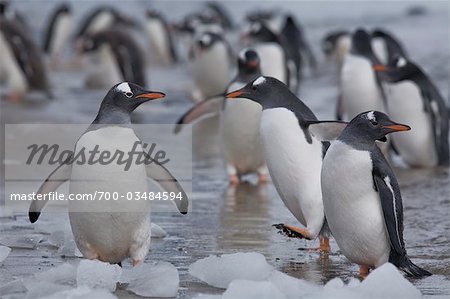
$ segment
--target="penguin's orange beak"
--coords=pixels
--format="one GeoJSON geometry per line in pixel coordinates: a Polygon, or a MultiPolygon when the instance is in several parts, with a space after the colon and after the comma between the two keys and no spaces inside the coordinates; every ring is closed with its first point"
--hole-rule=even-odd
{"type": "Polygon", "coordinates": [[[240,97],[245,93],[241,90],[236,90],[238,91],[234,91],[229,93],[224,96],[227,98],[238,98],[240,97]]]}
{"type": "Polygon", "coordinates": [[[137,95],[136,98],[144,98],[152,100],[155,99],[164,98],[166,95],[164,93],[160,92],[147,92],[149,93],[145,93],[137,95]]]}
{"type": "Polygon", "coordinates": [[[378,72],[385,72],[389,70],[387,66],[386,68],[386,66],[381,64],[378,64],[373,66],[373,70],[377,71],[378,72]]]}
{"type": "Polygon", "coordinates": [[[392,130],[393,132],[408,131],[412,129],[409,126],[401,124],[395,124],[391,125],[383,126],[383,128],[386,128],[392,130]]]}

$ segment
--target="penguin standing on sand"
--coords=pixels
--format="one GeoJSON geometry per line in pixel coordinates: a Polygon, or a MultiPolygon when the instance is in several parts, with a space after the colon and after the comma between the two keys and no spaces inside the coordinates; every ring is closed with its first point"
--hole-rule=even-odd
{"type": "MultiPolygon", "coordinates": [[[[141,142],[131,127],[131,113],[144,102],[164,97],[164,93],[148,91],[132,83],[123,82],[111,88],[103,100],[96,118],[87,130],[77,141],[73,155],[48,176],[37,193],[44,194],[54,191],[63,183],[70,180],[69,194],[93,194],[94,201],[69,201],[69,214],[71,226],[77,246],[87,259],[98,259],[105,262],[120,264],[126,257],[131,257],[133,266],[143,262],[149,250],[151,236],[149,206],[147,201],[127,199],[127,194],[143,193],[148,191],[147,177],[153,178],[165,191],[178,195],[173,200],[181,214],[187,214],[188,199],[181,186],[168,170],[145,152],[141,142]],[[79,153],[95,150],[103,154],[108,151],[108,163],[98,162],[87,163],[79,153]],[[118,153],[128,153],[132,161],[126,171],[118,153]],[[117,200],[102,200],[94,195],[102,191],[111,195],[117,194],[117,200]],[[140,160],[132,152],[140,153],[146,158],[140,160]]],[[[38,218],[47,201],[33,200],[29,212],[30,221],[34,223],[38,218]]]]}
{"type": "Polygon", "coordinates": [[[262,76],[238,90],[227,94],[226,98],[245,98],[253,101],[261,105],[263,110],[261,115],[260,134],[264,154],[270,175],[278,193],[286,206],[296,218],[306,228],[299,228],[281,224],[277,227],[292,235],[311,240],[320,236],[320,248],[324,251],[329,251],[329,242],[326,229],[321,190],[320,175],[323,157],[329,143],[321,141],[326,137],[337,136],[345,126],[345,123],[333,122],[319,122],[313,112],[280,81],[274,78],[262,76]]]}
{"type": "Polygon", "coordinates": [[[44,53],[50,56],[51,58],[56,59],[60,58],[70,37],[71,29],[72,31],[73,18],[70,6],[66,3],[64,3],[58,6],[50,17],[44,37],[43,49],[44,53]]]}
{"type": "Polygon", "coordinates": [[[231,49],[229,45],[222,35],[211,32],[204,32],[194,37],[191,53],[193,76],[194,82],[196,89],[193,93],[194,100],[200,101],[212,96],[222,94],[230,81],[231,73],[230,63],[231,55],[231,49]]]}
{"type": "Polygon", "coordinates": [[[360,265],[360,276],[367,276],[370,268],[376,268],[387,262],[392,263],[409,276],[418,277],[432,275],[429,272],[413,264],[407,255],[403,238],[403,210],[400,189],[393,171],[379,149],[375,144],[375,140],[385,140],[388,133],[411,130],[408,126],[393,122],[383,113],[375,111],[361,113],[353,119],[336,140],[331,145],[324,159],[322,169],[322,190],[325,212],[329,227],[342,253],[351,261],[360,265]]]}
{"type": "Polygon", "coordinates": [[[41,51],[30,36],[24,31],[21,25],[14,21],[4,19],[0,19],[0,80],[6,83],[7,93],[7,98],[14,100],[21,100],[25,93],[31,90],[43,91],[49,94],[49,86],[45,67],[41,51]]]}
{"type": "Polygon", "coordinates": [[[372,50],[371,41],[371,37],[366,31],[359,29],[352,35],[352,46],[351,50],[346,56],[341,70],[340,85],[340,95],[338,103],[338,119],[350,120],[356,115],[364,111],[370,110],[385,111],[384,106],[384,94],[379,76],[373,69],[373,65],[379,64],[379,60],[372,50]]]}
{"type": "MultiPolygon", "coordinates": [[[[236,99],[233,101],[225,101],[223,96],[211,98],[199,103],[182,116],[178,122],[174,132],[178,133],[182,128],[182,125],[195,122],[204,118],[213,116],[220,113],[220,119],[219,134],[221,142],[221,147],[230,184],[236,184],[240,182],[243,175],[251,173],[257,173],[260,182],[264,182],[268,180],[264,157],[260,142],[259,131],[261,115],[261,105],[245,99],[236,99]]],[[[261,75],[260,70],[260,61],[256,52],[251,49],[242,49],[238,56],[238,73],[228,86],[226,92],[230,92],[244,86],[261,75]]]]}
{"type": "Polygon", "coordinates": [[[105,30],[85,37],[80,47],[81,53],[90,53],[90,66],[93,66],[94,73],[88,76],[85,84],[89,87],[96,88],[113,85],[124,80],[143,86],[147,85],[145,70],[145,61],[143,53],[139,46],[130,35],[115,29],[110,30],[105,30]]]}
{"type": "Polygon", "coordinates": [[[404,134],[396,134],[391,137],[397,150],[407,164],[418,167],[449,166],[449,133],[448,110],[446,106],[445,101],[434,84],[419,66],[403,57],[397,56],[392,60],[388,66],[380,65],[374,66],[375,70],[382,74],[382,79],[389,83],[387,98],[387,107],[390,115],[397,120],[410,124],[412,131],[404,134]]]}
{"type": "Polygon", "coordinates": [[[168,24],[164,17],[159,13],[155,11],[151,10],[147,10],[145,22],[144,26],[150,41],[150,43],[154,51],[153,51],[157,56],[158,61],[167,64],[171,64],[176,63],[178,59],[173,37],[168,24]]]}

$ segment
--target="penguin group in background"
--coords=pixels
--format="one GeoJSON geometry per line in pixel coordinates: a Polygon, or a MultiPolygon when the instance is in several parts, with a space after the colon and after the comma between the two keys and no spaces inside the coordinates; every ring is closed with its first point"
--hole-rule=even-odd
{"type": "Polygon", "coordinates": [[[234,23],[232,18],[224,6],[219,3],[221,2],[213,2],[211,1],[206,4],[208,11],[212,18],[217,20],[225,30],[232,30],[234,27],[234,23]]]}
{"type": "MultiPolygon", "coordinates": [[[[131,126],[131,113],[142,104],[148,101],[165,97],[161,92],[146,91],[141,87],[132,83],[123,82],[113,86],[105,96],[95,119],[89,127],[78,140],[75,146],[74,154],[50,174],[38,190],[37,194],[47,194],[54,191],[66,181],[70,181],[69,192],[73,194],[93,194],[100,191],[120,194],[118,200],[110,201],[69,201],[69,214],[70,222],[77,246],[85,258],[92,259],[98,259],[105,262],[121,264],[124,259],[131,257],[133,266],[143,262],[149,250],[151,234],[150,210],[148,201],[128,201],[124,195],[130,192],[148,192],[147,177],[154,179],[166,192],[173,192],[182,195],[173,201],[181,213],[186,214],[188,210],[188,199],[180,184],[165,167],[151,157],[144,150],[140,141],[131,126]],[[91,164],[80,162],[75,154],[83,149],[105,151],[115,153],[119,151],[129,153],[138,143],[137,150],[145,155],[146,160],[152,163],[143,163],[133,160],[128,170],[124,170],[123,166],[116,161],[106,164],[95,163],[91,164]]],[[[36,222],[47,201],[33,200],[29,210],[29,218],[32,223],[36,222]]]]}
{"type": "Polygon", "coordinates": [[[226,96],[231,102],[235,98],[245,98],[261,105],[262,111],[260,129],[260,135],[264,154],[270,175],[279,195],[287,207],[299,222],[306,227],[302,228],[281,224],[277,226],[288,234],[311,240],[320,236],[320,249],[329,252],[329,245],[322,196],[320,175],[322,166],[322,161],[329,143],[321,141],[332,136],[336,137],[347,123],[333,122],[320,122],[309,108],[289,90],[287,86],[280,81],[272,77],[261,76],[249,83],[245,87],[227,94],[226,96]]]}
{"type": "Polygon", "coordinates": [[[104,30],[87,36],[83,38],[82,42],[79,46],[79,51],[89,54],[89,65],[93,72],[86,80],[86,86],[93,88],[99,88],[112,85],[125,80],[143,86],[147,85],[145,70],[145,60],[144,55],[139,46],[130,35],[120,30],[114,29],[109,30],[104,30]]]}
{"type": "Polygon", "coordinates": [[[146,15],[144,28],[149,38],[151,46],[153,50],[152,52],[155,53],[157,59],[157,63],[168,64],[172,64],[177,62],[178,58],[176,48],[171,31],[169,25],[163,16],[159,13],[153,10],[147,10],[146,15]]]}
{"type": "Polygon", "coordinates": [[[7,91],[7,98],[11,100],[18,101],[22,99],[26,92],[34,90],[45,92],[49,98],[51,97],[46,69],[44,64],[43,57],[40,49],[29,35],[17,21],[0,18],[0,80],[5,83],[7,91]]]}
{"type": "MultiPolygon", "coordinates": [[[[222,152],[226,167],[226,170],[230,184],[237,184],[242,180],[242,176],[251,173],[258,173],[259,182],[266,182],[268,179],[268,175],[264,157],[260,142],[259,133],[261,114],[261,106],[254,102],[238,98],[231,101],[225,101],[223,96],[211,98],[199,103],[182,116],[178,122],[174,132],[178,133],[182,128],[182,125],[195,122],[207,117],[212,117],[220,112],[220,121],[219,134],[222,152]]],[[[242,87],[261,75],[260,68],[260,60],[256,52],[251,49],[242,49],[238,56],[238,72],[234,79],[230,82],[226,90],[227,93],[242,87]]]]}
{"type": "Polygon", "coordinates": [[[448,111],[445,101],[439,91],[429,78],[419,66],[405,57],[399,56],[393,58],[388,66],[380,65],[374,66],[375,70],[382,73],[382,79],[389,84],[387,99],[387,109],[391,117],[403,122],[408,123],[412,128],[411,132],[403,134],[393,134],[392,140],[397,150],[403,159],[408,165],[418,167],[449,166],[449,130],[448,111]]]}
{"type": "Polygon", "coordinates": [[[333,236],[343,254],[352,262],[360,265],[360,273],[363,277],[368,275],[369,269],[378,267],[387,262],[392,263],[409,276],[418,277],[432,275],[429,272],[413,264],[407,255],[403,238],[403,210],[400,189],[393,171],[375,143],[376,140],[384,140],[389,133],[411,130],[408,126],[396,123],[391,120],[383,113],[376,111],[368,111],[357,115],[330,146],[324,159],[321,173],[323,202],[327,221],[333,236]]]}
{"type": "Polygon", "coordinates": [[[110,29],[113,27],[122,27],[126,26],[131,27],[136,27],[137,25],[135,21],[119,12],[117,9],[111,6],[100,6],[89,13],[81,23],[75,35],[77,42],[86,35],[96,33],[103,30],[110,29]]]}
{"type": "Polygon", "coordinates": [[[342,30],[337,30],[339,31],[334,31],[327,34],[323,39],[321,43],[321,48],[327,59],[327,60],[332,61],[337,65],[339,70],[341,69],[342,65],[347,54],[350,51],[352,43],[351,42],[351,37],[348,31],[342,30]]]}
{"type": "Polygon", "coordinates": [[[380,62],[372,49],[371,36],[365,30],[357,29],[352,36],[352,46],[350,52],[346,55],[341,69],[340,78],[340,94],[337,106],[337,119],[350,120],[356,115],[364,111],[370,110],[385,111],[385,103],[384,93],[379,76],[372,67],[380,62]]]}
{"type": "Polygon", "coordinates": [[[195,36],[193,42],[190,55],[192,64],[192,69],[195,88],[193,95],[194,101],[200,101],[212,96],[222,94],[230,81],[231,75],[231,64],[232,54],[231,49],[228,43],[225,39],[223,35],[211,32],[203,32],[195,36]]]}
{"type": "Polygon", "coordinates": [[[43,52],[47,55],[53,60],[59,60],[61,57],[69,40],[72,29],[73,21],[73,17],[71,9],[68,3],[64,3],[59,5],[48,19],[48,24],[44,36],[43,48],[43,52]]]}

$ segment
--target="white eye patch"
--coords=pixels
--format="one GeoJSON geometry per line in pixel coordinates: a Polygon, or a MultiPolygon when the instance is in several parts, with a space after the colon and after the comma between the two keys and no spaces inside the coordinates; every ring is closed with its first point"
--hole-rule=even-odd
{"type": "Polygon", "coordinates": [[[404,57],[400,57],[397,62],[397,67],[402,67],[406,65],[407,63],[405,58],[404,57]]]}
{"type": "Polygon", "coordinates": [[[210,44],[212,40],[210,35],[208,34],[206,34],[201,37],[201,42],[206,45],[209,45],[210,44]]]}
{"type": "Polygon", "coordinates": [[[367,113],[367,118],[371,121],[376,121],[376,118],[374,114],[374,111],[371,111],[367,113]]]}
{"type": "Polygon", "coordinates": [[[246,52],[250,49],[246,48],[244,49],[243,49],[239,52],[238,56],[240,60],[245,61],[246,59],[246,52]]]}
{"type": "Polygon", "coordinates": [[[117,85],[116,89],[121,92],[126,93],[132,93],[131,89],[128,83],[126,82],[124,82],[117,85]]]}
{"type": "Polygon", "coordinates": [[[256,23],[251,24],[250,30],[255,33],[261,30],[261,24],[258,22],[254,22],[256,23]]]}
{"type": "Polygon", "coordinates": [[[261,76],[255,80],[253,84],[253,86],[257,86],[264,83],[266,80],[263,76],[261,76]]]}

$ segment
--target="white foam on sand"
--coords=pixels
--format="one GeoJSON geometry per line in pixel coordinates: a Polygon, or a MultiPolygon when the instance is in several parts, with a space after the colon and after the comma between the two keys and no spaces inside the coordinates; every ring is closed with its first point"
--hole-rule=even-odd
{"type": "Polygon", "coordinates": [[[273,267],[267,263],[265,258],[262,254],[254,252],[245,253],[225,254],[221,256],[215,256],[211,255],[208,257],[197,261],[190,265],[189,269],[189,273],[193,276],[215,287],[222,288],[227,288],[230,283],[234,280],[251,280],[255,281],[266,280],[271,274],[273,270],[273,267]]]}

